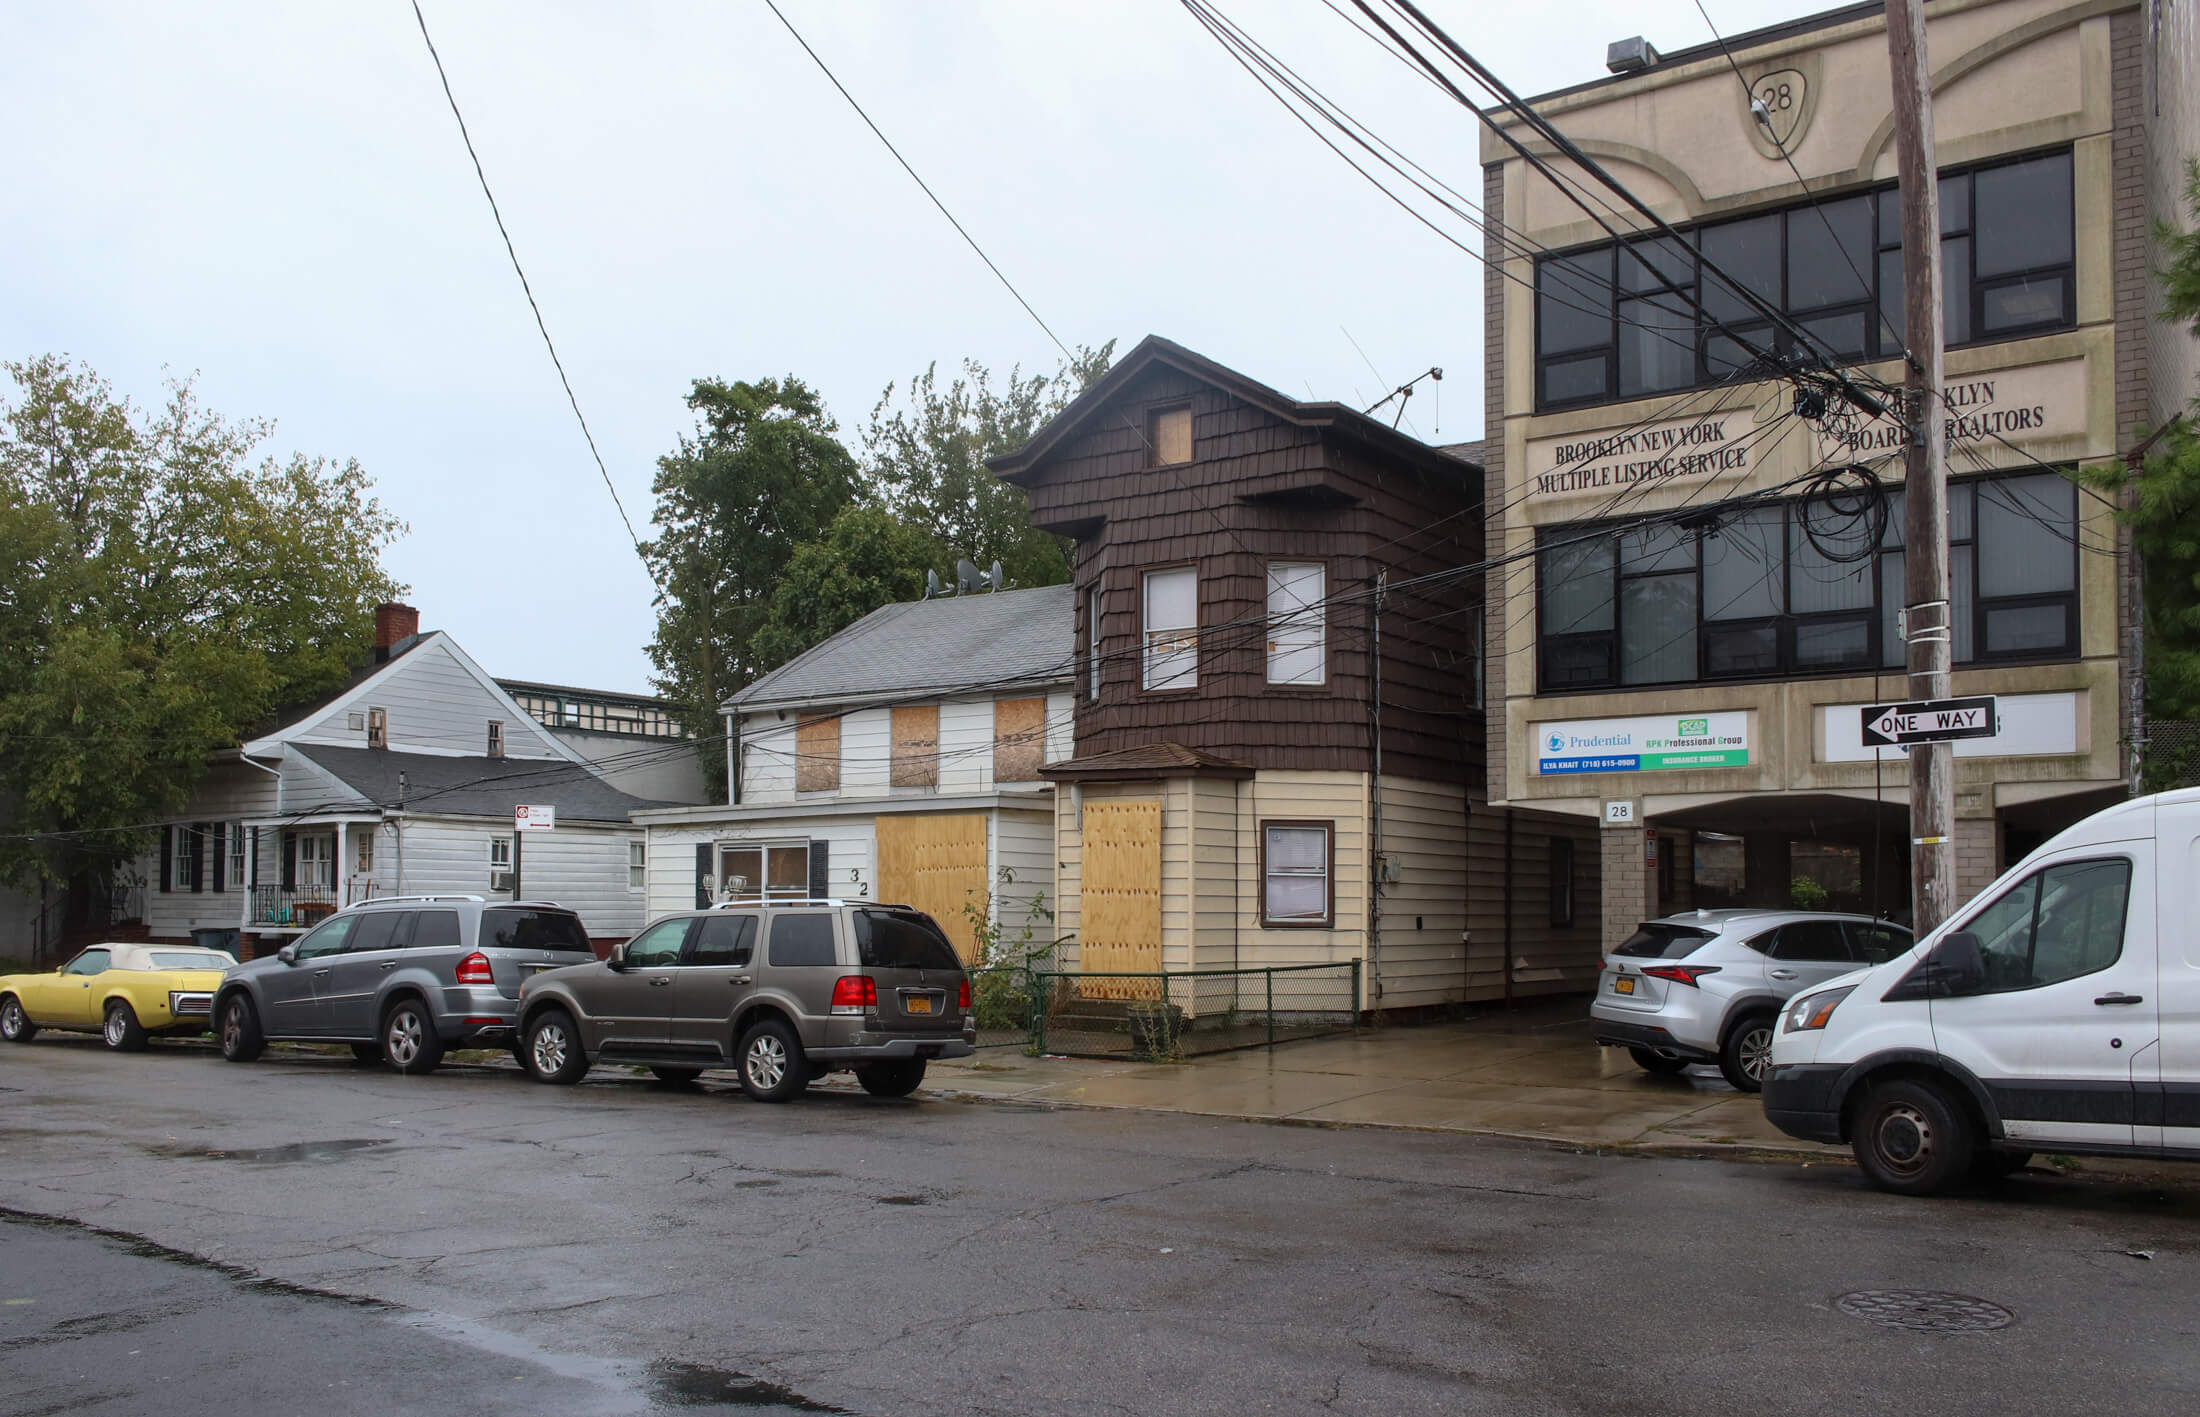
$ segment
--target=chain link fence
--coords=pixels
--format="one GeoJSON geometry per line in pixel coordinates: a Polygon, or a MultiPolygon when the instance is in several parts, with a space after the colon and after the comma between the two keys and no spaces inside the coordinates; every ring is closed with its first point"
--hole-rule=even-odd
{"type": "Polygon", "coordinates": [[[1177,972],[1086,972],[1017,967],[971,971],[980,1047],[1020,1046],[1037,1053],[1150,1061],[1164,1061],[1352,1030],[1358,1021],[1361,963],[1357,960],[1334,964],[1177,972]]]}
{"type": "Polygon", "coordinates": [[[2143,770],[2144,785],[2147,791],[2163,791],[2200,785],[2200,722],[2150,718],[2147,724],[2147,749],[2143,770]]]}

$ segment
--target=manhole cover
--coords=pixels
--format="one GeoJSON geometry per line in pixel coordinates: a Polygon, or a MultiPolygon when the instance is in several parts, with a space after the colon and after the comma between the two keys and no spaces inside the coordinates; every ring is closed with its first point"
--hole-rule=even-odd
{"type": "Polygon", "coordinates": [[[1951,1333],[1996,1330],[2015,1322],[2013,1312],[1983,1299],[1950,1292],[1909,1290],[1856,1291],[1836,1298],[1835,1305],[1841,1312],[1891,1328],[1910,1332],[1951,1333]]]}

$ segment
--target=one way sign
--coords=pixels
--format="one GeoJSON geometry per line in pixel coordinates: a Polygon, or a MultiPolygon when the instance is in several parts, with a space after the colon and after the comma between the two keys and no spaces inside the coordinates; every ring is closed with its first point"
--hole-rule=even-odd
{"type": "Polygon", "coordinates": [[[1862,741],[1865,746],[1888,746],[1997,736],[1999,726],[1996,698],[1990,696],[1869,706],[1862,710],[1862,741]]]}

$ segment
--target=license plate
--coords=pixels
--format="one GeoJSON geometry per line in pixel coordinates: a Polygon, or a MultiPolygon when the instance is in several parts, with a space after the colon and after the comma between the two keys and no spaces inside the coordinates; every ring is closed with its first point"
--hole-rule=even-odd
{"type": "Polygon", "coordinates": [[[1635,991],[1636,981],[1630,977],[1614,978],[1612,987],[1615,993],[1632,995],[1635,991]]]}
{"type": "Polygon", "coordinates": [[[916,996],[907,998],[905,1002],[906,1011],[912,1014],[929,1014],[933,1012],[933,1004],[931,999],[927,997],[916,996]]]}

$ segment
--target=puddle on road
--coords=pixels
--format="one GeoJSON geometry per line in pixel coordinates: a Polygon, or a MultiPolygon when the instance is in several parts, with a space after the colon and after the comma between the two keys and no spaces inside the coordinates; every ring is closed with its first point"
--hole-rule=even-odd
{"type": "Polygon", "coordinates": [[[747,1374],[686,1363],[665,1361],[650,1365],[646,1373],[646,1391],[653,1404],[662,1407],[701,1408],[758,1408],[853,1417],[847,1409],[810,1400],[789,1388],[747,1374]]]}
{"type": "Polygon", "coordinates": [[[237,1161],[249,1164],[274,1165],[340,1160],[359,1151],[391,1145],[391,1139],[340,1139],[335,1140],[300,1142],[267,1147],[230,1149],[176,1144],[143,1144],[140,1148],[151,1154],[172,1159],[196,1159],[237,1161]]]}

